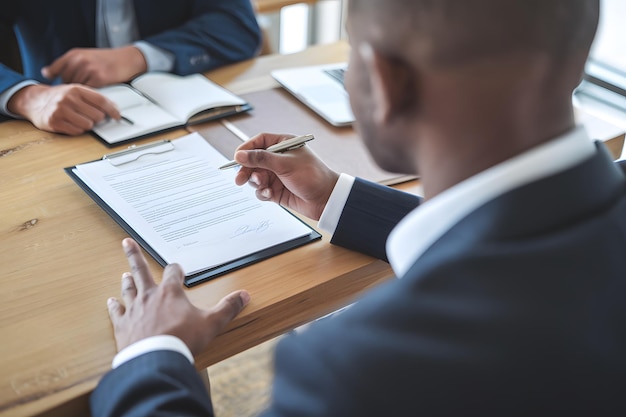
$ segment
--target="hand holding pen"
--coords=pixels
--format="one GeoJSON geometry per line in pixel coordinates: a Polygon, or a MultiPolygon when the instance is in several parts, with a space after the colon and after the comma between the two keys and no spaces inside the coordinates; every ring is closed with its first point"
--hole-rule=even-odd
{"type": "MultiPolygon", "coordinates": [[[[311,133],[306,135],[293,137],[274,144],[266,148],[265,151],[276,153],[281,153],[297,149],[305,145],[309,141],[314,139],[314,137],[311,133]]],[[[237,161],[233,160],[219,167],[220,170],[232,168],[240,165],[237,161]]]]}
{"type": "Polygon", "coordinates": [[[236,150],[234,164],[240,164],[241,168],[234,179],[239,186],[247,183],[256,188],[257,198],[264,201],[272,201],[294,210],[312,219],[318,220],[331,194],[339,175],[326,166],[304,143],[312,139],[312,135],[303,137],[294,138],[288,135],[266,134],[260,134],[239,146],[236,150]]]}

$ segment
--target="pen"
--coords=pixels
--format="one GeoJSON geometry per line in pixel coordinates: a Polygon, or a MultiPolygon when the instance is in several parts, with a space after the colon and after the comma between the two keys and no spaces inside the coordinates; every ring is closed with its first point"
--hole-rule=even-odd
{"type": "MultiPolygon", "coordinates": [[[[296,149],[304,146],[306,142],[314,139],[314,136],[311,134],[306,134],[308,135],[299,136],[289,139],[283,141],[268,147],[268,148],[264,150],[274,153],[280,153],[296,149]]],[[[239,165],[236,161],[233,160],[219,167],[220,171],[221,170],[227,169],[235,167],[239,165]]]]}
{"type": "Polygon", "coordinates": [[[106,117],[101,123],[109,122],[114,121],[119,122],[123,121],[129,124],[130,125],[134,125],[134,122],[128,118],[122,115],[120,115],[120,119],[118,120],[113,119],[110,117],[106,117]]]}
{"type": "Polygon", "coordinates": [[[121,119],[122,120],[126,122],[131,125],[135,125],[133,124],[135,123],[126,117],[122,115],[121,116],[120,115],[121,119]]]}

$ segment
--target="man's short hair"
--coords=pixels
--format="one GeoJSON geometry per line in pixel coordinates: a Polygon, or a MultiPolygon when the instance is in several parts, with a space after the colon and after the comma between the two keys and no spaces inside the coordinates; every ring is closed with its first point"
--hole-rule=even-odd
{"type": "MultiPolygon", "coordinates": [[[[587,54],[594,37],[597,26],[599,11],[599,0],[350,0],[349,4],[351,20],[374,23],[371,27],[364,26],[363,31],[371,30],[370,36],[375,35],[377,30],[381,48],[415,48],[434,66],[457,65],[468,61],[516,52],[544,52],[557,60],[566,59],[574,54],[587,54]]],[[[363,36],[368,36],[366,32],[360,32],[363,36]]]]}

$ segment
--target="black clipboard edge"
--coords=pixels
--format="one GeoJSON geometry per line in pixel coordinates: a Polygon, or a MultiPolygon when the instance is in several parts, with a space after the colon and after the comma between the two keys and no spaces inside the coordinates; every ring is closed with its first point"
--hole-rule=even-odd
{"type": "MultiPolygon", "coordinates": [[[[222,275],[242,268],[288,251],[304,245],[321,239],[322,235],[304,222],[288,210],[284,209],[289,215],[293,216],[299,221],[306,225],[312,232],[308,235],[273,246],[251,254],[185,277],[184,281],[184,285],[189,288],[222,275]]],[[[163,267],[167,265],[166,261],[127,223],[74,172],[77,166],[63,168],[64,170],[76,184],[124,230],[153,258],[163,267]]]]}
{"type": "Polygon", "coordinates": [[[246,103],[239,106],[239,110],[234,110],[227,112],[221,112],[214,116],[209,116],[200,120],[190,123],[181,124],[167,128],[158,130],[113,143],[110,143],[95,132],[91,130],[89,133],[110,149],[122,145],[137,141],[143,139],[159,134],[167,133],[167,132],[199,124],[246,113],[254,109],[253,105],[246,103]]]}
{"type": "Polygon", "coordinates": [[[206,281],[228,273],[259,262],[312,242],[320,240],[322,236],[312,228],[311,233],[305,236],[267,248],[263,250],[212,268],[190,276],[185,277],[184,283],[186,287],[191,287],[206,281]]]}

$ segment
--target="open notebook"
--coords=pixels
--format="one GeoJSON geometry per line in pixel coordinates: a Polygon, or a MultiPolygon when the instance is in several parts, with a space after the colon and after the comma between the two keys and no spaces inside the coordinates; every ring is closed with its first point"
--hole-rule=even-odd
{"type": "Polygon", "coordinates": [[[137,139],[144,136],[169,129],[202,122],[251,110],[251,106],[246,101],[227,90],[219,86],[200,74],[182,76],[166,73],[147,73],[135,79],[128,84],[120,84],[98,89],[101,93],[116,103],[123,117],[121,121],[109,120],[94,127],[93,132],[108,144],[117,144],[125,141],[137,139]]]}

